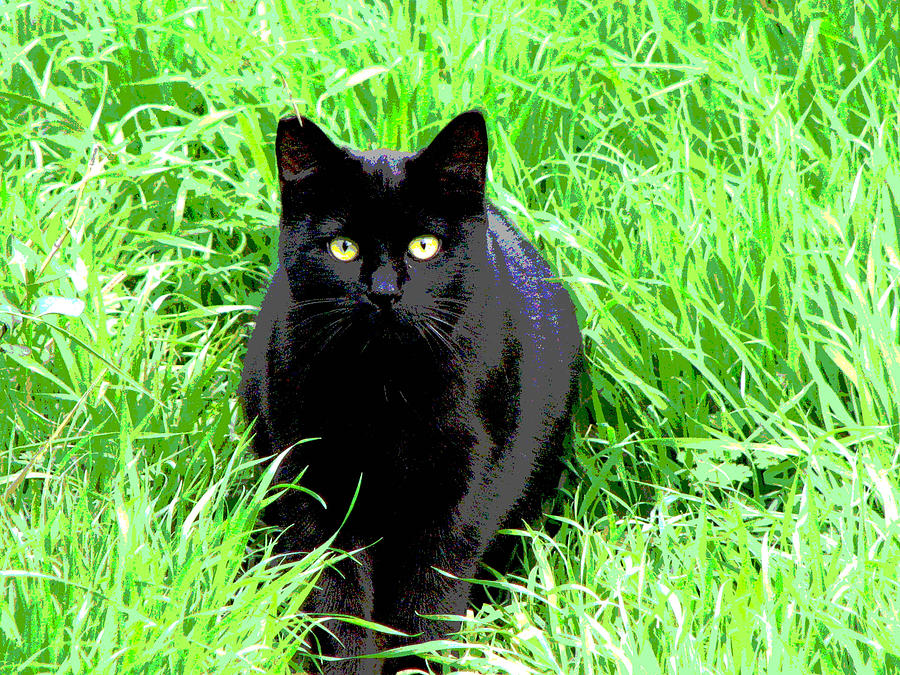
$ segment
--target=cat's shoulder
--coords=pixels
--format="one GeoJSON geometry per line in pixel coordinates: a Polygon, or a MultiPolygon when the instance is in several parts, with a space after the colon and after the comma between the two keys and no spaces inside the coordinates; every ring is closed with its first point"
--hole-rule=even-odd
{"type": "Polygon", "coordinates": [[[568,295],[564,288],[553,278],[557,276],[534,246],[524,236],[517,227],[493,206],[489,205],[487,211],[488,216],[487,241],[488,257],[495,271],[507,270],[513,286],[524,292],[532,298],[534,302],[568,299],[568,295]]]}
{"type": "Polygon", "coordinates": [[[488,204],[487,211],[488,222],[487,233],[487,242],[489,254],[494,258],[499,255],[507,261],[523,271],[530,271],[539,272],[547,276],[552,272],[549,267],[532,244],[524,237],[515,225],[493,205],[488,204]]]}

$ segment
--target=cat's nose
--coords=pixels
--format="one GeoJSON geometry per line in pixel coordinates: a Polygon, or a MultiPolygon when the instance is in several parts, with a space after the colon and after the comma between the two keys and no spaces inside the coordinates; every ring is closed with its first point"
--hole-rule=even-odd
{"type": "Polygon", "coordinates": [[[372,278],[371,286],[367,293],[368,298],[376,305],[380,308],[385,309],[396,303],[399,299],[401,294],[398,283],[397,273],[386,264],[375,271],[372,278]]]}

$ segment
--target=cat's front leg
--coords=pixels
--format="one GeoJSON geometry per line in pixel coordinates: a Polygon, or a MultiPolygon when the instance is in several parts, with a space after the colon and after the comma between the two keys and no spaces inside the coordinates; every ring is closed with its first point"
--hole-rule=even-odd
{"type": "MultiPolygon", "coordinates": [[[[458,623],[426,618],[430,615],[464,615],[472,585],[466,580],[474,575],[481,547],[476,529],[454,517],[451,523],[430,528],[418,537],[394,549],[384,547],[379,551],[378,564],[379,592],[376,620],[408,634],[407,638],[397,637],[391,638],[387,646],[394,647],[439,639],[458,629],[458,623]]],[[[392,675],[405,669],[416,668],[428,672],[424,660],[419,657],[405,657],[385,660],[383,675],[392,675]]]]}
{"type": "MultiPolygon", "coordinates": [[[[371,620],[373,616],[374,600],[373,562],[370,550],[361,549],[361,543],[351,536],[340,536],[335,543],[336,548],[353,553],[351,557],[340,560],[323,571],[303,606],[303,610],[313,615],[345,615],[371,620]]],[[[324,543],[339,526],[325,518],[325,512],[319,504],[307,495],[292,495],[288,494],[268,506],[264,515],[264,522],[282,531],[276,545],[276,551],[294,560],[324,543]]],[[[375,653],[378,649],[371,631],[339,620],[328,620],[312,631],[315,651],[327,656],[340,657],[341,661],[323,661],[321,665],[324,675],[379,675],[381,671],[381,660],[355,658],[363,655],[375,653]]]]}
{"type": "MultiPolygon", "coordinates": [[[[303,608],[309,613],[326,615],[349,615],[371,620],[373,615],[374,591],[372,575],[373,571],[371,554],[366,550],[356,552],[352,558],[345,559],[324,570],[303,608]]],[[[383,661],[377,659],[361,659],[357,657],[378,652],[372,631],[340,620],[326,620],[313,633],[323,655],[341,657],[341,661],[326,661],[321,664],[325,675],[380,675],[383,661]]]]}

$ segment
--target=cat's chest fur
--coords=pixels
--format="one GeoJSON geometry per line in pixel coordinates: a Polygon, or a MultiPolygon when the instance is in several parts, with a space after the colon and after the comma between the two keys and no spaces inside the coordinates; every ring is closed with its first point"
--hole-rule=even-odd
{"type": "Polygon", "coordinates": [[[286,442],[303,437],[319,437],[330,444],[345,448],[341,454],[349,469],[388,462],[399,457],[424,454],[427,444],[436,442],[440,437],[466,429],[464,419],[472,414],[467,404],[472,383],[470,374],[441,367],[426,350],[386,349],[374,344],[360,354],[350,351],[335,358],[328,356],[316,359],[304,366],[297,362],[304,359],[304,352],[293,354],[285,371],[290,374],[282,391],[290,397],[289,405],[279,406],[283,411],[281,428],[286,442]],[[357,443],[359,450],[346,452],[357,443]]]}
{"type": "MultiPolygon", "coordinates": [[[[253,340],[266,339],[266,345],[252,351],[266,352],[268,379],[250,385],[257,393],[274,451],[305,439],[314,439],[297,446],[287,461],[291,474],[306,463],[329,467],[335,478],[313,485],[325,500],[345,495],[346,485],[363,475],[366,480],[385,489],[378,499],[367,499],[369,511],[383,516],[382,509],[394,509],[394,495],[402,500],[426,497],[435,508],[445,509],[464,492],[470,465],[479,449],[489,453],[494,420],[485,418],[481,398],[505,394],[494,383],[516,376],[505,372],[503,340],[474,338],[497,331],[502,314],[490,295],[470,300],[470,307],[445,338],[457,347],[441,351],[437,337],[408,344],[393,344],[370,334],[368,326],[333,338],[330,351],[321,352],[319,343],[303,344],[298,316],[274,309],[292,304],[287,278],[279,270],[270,286],[253,340]]],[[[516,401],[497,401],[505,407],[516,407],[516,401]]]]}

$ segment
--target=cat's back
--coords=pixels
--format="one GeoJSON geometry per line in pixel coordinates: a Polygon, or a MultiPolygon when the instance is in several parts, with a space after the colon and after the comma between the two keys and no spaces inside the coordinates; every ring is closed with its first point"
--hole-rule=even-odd
{"type": "Polygon", "coordinates": [[[553,280],[557,276],[535,248],[500,212],[491,205],[488,209],[487,248],[488,256],[498,288],[506,287],[509,291],[501,291],[502,299],[519,318],[523,341],[538,351],[554,357],[553,361],[570,364],[576,359],[580,346],[580,338],[573,302],[562,284],[553,280]]]}

